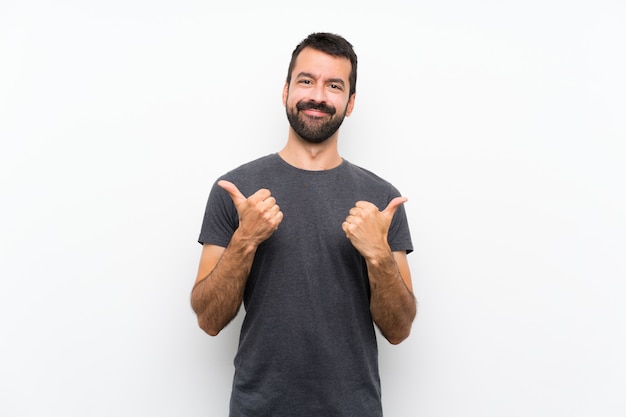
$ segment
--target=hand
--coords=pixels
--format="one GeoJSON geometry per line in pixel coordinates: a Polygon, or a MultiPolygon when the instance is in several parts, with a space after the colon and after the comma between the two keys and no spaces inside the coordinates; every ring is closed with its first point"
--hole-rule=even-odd
{"type": "Polygon", "coordinates": [[[375,205],[369,202],[363,201],[358,201],[350,211],[346,219],[342,225],[343,230],[354,247],[366,258],[375,256],[389,251],[387,239],[389,228],[393,217],[397,209],[402,204],[409,200],[404,197],[396,197],[390,201],[388,205],[383,211],[379,211],[375,205]]]}
{"type": "Polygon", "coordinates": [[[283,218],[283,214],[276,203],[276,199],[272,197],[270,191],[266,189],[260,189],[248,198],[245,197],[234,184],[228,181],[222,180],[217,184],[226,191],[231,197],[239,215],[239,226],[237,231],[243,239],[255,243],[257,245],[269,238],[277,229],[283,218]]]}

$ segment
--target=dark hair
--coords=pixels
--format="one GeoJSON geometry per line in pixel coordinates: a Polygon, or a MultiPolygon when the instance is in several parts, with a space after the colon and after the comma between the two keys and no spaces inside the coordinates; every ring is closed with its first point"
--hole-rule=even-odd
{"type": "Polygon", "coordinates": [[[351,63],[351,72],[349,78],[350,87],[349,92],[350,97],[356,92],[357,68],[357,57],[351,44],[345,39],[338,35],[330,33],[319,32],[313,33],[299,43],[292,53],[292,55],[288,70],[286,83],[290,84],[293,69],[295,65],[295,61],[302,50],[309,47],[335,57],[343,57],[349,59],[351,63]]]}

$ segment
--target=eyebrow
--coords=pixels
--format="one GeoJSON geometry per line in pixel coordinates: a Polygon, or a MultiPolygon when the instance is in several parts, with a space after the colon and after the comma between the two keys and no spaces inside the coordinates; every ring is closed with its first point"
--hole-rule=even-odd
{"type": "MultiPolygon", "coordinates": [[[[332,83],[340,84],[345,87],[345,82],[343,79],[339,78],[331,78],[324,81],[332,83]]],[[[300,78],[302,77],[315,79],[316,78],[313,74],[306,72],[300,72],[296,77],[296,78],[300,78]]]]}

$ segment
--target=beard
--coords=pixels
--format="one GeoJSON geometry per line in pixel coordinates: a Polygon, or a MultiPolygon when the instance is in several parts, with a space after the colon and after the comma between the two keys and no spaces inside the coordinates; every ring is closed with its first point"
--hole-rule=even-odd
{"type": "Polygon", "coordinates": [[[301,138],[310,143],[318,144],[323,142],[335,134],[343,122],[345,115],[345,110],[342,114],[336,115],[337,111],[334,107],[321,103],[310,101],[305,102],[301,101],[296,104],[295,108],[291,108],[287,107],[286,111],[288,120],[292,128],[301,138]],[[330,116],[329,120],[325,117],[312,117],[300,113],[302,110],[315,109],[323,112],[330,116]]]}

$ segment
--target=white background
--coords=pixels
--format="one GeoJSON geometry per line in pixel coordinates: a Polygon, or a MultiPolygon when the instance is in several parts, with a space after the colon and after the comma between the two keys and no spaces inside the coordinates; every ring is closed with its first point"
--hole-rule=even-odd
{"type": "Polygon", "coordinates": [[[0,13],[0,416],[226,416],[239,318],[215,339],[203,334],[188,304],[201,247],[196,241],[210,185],[218,175],[246,161],[281,149],[288,133],[280,95],[292,49],[311,31],[332,31],[353,42],[360,62],[356,109],[341,129],[340,149],[344,157],[389,179],[410,199],[406,206],[416,249],[409,257],[420,307],[411,337],[397,347],[380,340],[384,408],[388,417],[626,416],[625,299],[626,261],[626,112],[625,3],[619,0],[441,1],[331,2],[233,2],[226,6],[206,1],[2,1],[0,13]]]}

